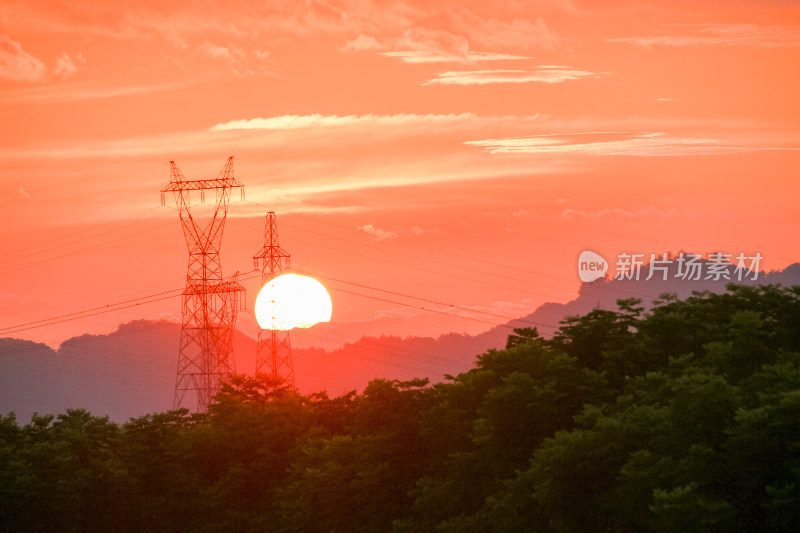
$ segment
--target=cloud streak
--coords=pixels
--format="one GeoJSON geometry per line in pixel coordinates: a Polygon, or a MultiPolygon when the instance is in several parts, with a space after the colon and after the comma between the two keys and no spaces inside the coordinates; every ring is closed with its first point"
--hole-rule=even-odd
{"type": "Polygon", "coordinates": [[[508,69],[461,71],[451,71],[439,73],[436,77],[423,83],[422,85],[433,85],[437,84],[448,85],[481,85],[505,83],[538,83],[555,84],[574,80],[598,78],[607,73],[597,73],[575,69],[563,66],[541,66],[534,69],[524,69],[512,70],[508,69]]]}
{"type": "Polygon", "coordinates": [[[469,141],[463,143],[481,148],[493,154],[567,154],[605,156],[674,156],[697,155],[717,155],[737,152],[754,148],[732,145],[720,140],[714,139],[669,136],[664,133],[597,132],[577,134],[547,135],[501,139],[492,139],[469,141]],[[588,142],[574,142],[578,139],[589,139],[588,142]]]}
{"type": "Polygon", "coordinates": [[[358,125],[394,126],[424,123],[442,123],[467,121],[476,117],[471,112],[461,114],[429,114],[425,115],[415,114],[379,115],[324,115],[320,114],[304,115],[285,115],[272,117],[237,120],[214,125],[209,129],[213,131],[246,130],[291,130],[311,128],[331,128],[358,125]]]}
{"type": "Polygon", "coordinates": [[[133,86],[100,86],[81,83],[57,84],[6,92],[0,96],[0,105],[31,103],[42,105],[70,102],[122,97],[149,94],[180,88],[190,84],[192,82],[173,83],[133,86]]]}
{"type": "Polygon", "coordinates": [[[608,42],[626,43],[646,47],[662,46],[673,47],[706,46],[710,45],[723,46],[791,47],[800,47],[800,29],[781,26],[762,26],[754,24],[704,24],[702,25],[675,25],[676,29],[686,31],[665,35],[624,37],[607,39],[608,42]]]}
{"type": "Polygon", "coordinates": [[[671,208],[669,209],[664,209],[654,206],[647,206],[634,210],[630,210],[619,208],[607,208],[594,211],[590,211],[571,209],[566,209],[562,211],[561,216],[567,219],[590,218],[624,218],[647,217],[665,217],[670,218],[697,217],[697,215],[684,209],[671,208]]]}
{"type": "Polygon", "coordinates": [[[464,54],[457,54],[434,51],[408,50],[410,51],[392,51],[379,53],[383,56],[398,59],[404,63],[417,64],[455,62],[473,63],[483,61],[513,61],[530,59],[529,57],[516,55],[507,54],[469,51],[464,54]]]}

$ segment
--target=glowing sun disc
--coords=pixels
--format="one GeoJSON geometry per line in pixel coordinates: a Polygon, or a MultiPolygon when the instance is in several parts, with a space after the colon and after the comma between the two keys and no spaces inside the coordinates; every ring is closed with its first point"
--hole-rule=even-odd
{"type": "Polygon", "coordinates": [[[320,322],[326,322],[330,320],[332,309],[331,299],[325,287],[318,281],[312,277],[295,274],[284,274],[274,278],[262,287],[257,297],[255,305],[255,313],[258,324],[263,329],[289,330],[295,328],[308,328],[320,322]]]}

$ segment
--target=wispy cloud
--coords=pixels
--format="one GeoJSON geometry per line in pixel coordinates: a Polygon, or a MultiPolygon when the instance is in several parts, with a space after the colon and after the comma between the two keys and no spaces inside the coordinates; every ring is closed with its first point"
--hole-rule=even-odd
{"type": "Polygon", "coordinates": [[[82,53],[75,54],[74,57],[67,53],[65,53],[57,58],[54,73],[63,78],[67,78],[72,76],[78,72],[79,68],[77,64],[84,65],[86,64],[86,60],[82,53]]]}
{"type": "Polygon", "coordinates": [[[213,43],[205,40],[197,47],[198,52],[204,56],[213,59],[217,64],[229,69],[235,76],[268,75],[274,75],[274,61],[269,52],[261,49],[247,50],[230,43],[223,45],[213,43]]]}
{"type": "Polygon", "coordinates": [[[54,67],[50,69],[38,58],[25,51],[20,43],[11,39],[6,35],[0,35],[0,77],[16,81],[35,82],[43,82],[55,76],[64,79],[71,77],[79,71],[79,65],[86,65],[86,60],[82,53],[71,54],[65,52],[56,58],[54,67]]]}
{"type": "MultiPolygon", "coordinates": [[[[29,149],[11,146],[0,150],[0,159],[47,161],[50,168],[77,168],[73,164],[91,157],[90,173],[95,182],[118,188],[101,177],[122,168],[130,178],[121,194],[131,194],[131,206],[152,205],[151,191],[162,187],[168,176],[166,166],[155,168],[156,162],[187,160],[186,176],[192,174],[188,161],[200,169],[218,169],[220,154],[241,157],[241,179],[247,183],[249,200],[261,199],[285,211],[349,212],[394,209],[398,206],[441,206],[444,197],[452,201],[449,184],[471,184],[465,197],[481,197],[487,190],[478,184],[525,176],[559,175],[613,165],[613,160],[571,156],[575,154],[604,155],[706,155],[771,146],[798,147],[794,132],[772,131],[747,121],[737,125],[671,119],[657,124],[641,120],[604,122],[588,119],[565,121],[543,116],[507,115],[320,115],[290,115],[221,123],[220,127],[119,139],[65,140],[59,143],[48,142],[29,149]],[[490,154],[543,154],[499,158],[490,154]],[[670,134],[640,133],[658,128],[670,134]],[[497,139],[485,139],[487,131],[496,132],[497,139]],[[594,133],[568,134],[559,132],[585,130],[594,133]],[[375,202],[378,197],[392,198],[392,202],[375,202]],[[523,137],[533,131],[547,135],[523,137]]],[[[506,225],[526,227],[524,210],[512,211],[506,225]]],[[[426,230],[390,226],[391,233],[418,233],[426,230]]]]}
{"type": "Polygon", "coordinates": [[[736,152],[753,148],[732,145],[720,140],[714,139],[669,136],[663,133],[595,132],[590,133],[534,136],[504,139],[490,139],[464,142],[466,144],[480,147],[491,153],[498,154],[577,154],[607,156],[671,156],[694,155],[715,155],[736,152]]]}
{"type": "Polygon", "coordinates": [[[0,77],[17,81],[27,81],[32,82],[41,81],[46,76],[46,67],[42,61],[25,51],[20,43],[11,39],[6,35],[0,35],[0,77]]]}
{"type": "Polygon", "coordinates": [[[633,44],[646,47],[661,46],[681,47],[688,46],[718,45],[727,46],[793,47],[800,46],[800,29],[791,27],[779,26],[764,26],[753,24],[702,24],[700,25],[676,25],[671,27],[677,31],[671,34],[614,38],[607,41],[633,44]]]}
{"type": "Polygon", "coordinates": [[[696,217],[697,215],[684,209],[671,208],[669,209],[664,209],[654,206],[645,206],[633,210],[618,208],[609,208],[592,211],[569,209],[564,209],[560,215],[567,219],[590,218],[625,218],[648,217],[676,217],[674,218],[696,217]]]}
{"type": "Polygon", "coordinates": [[[441,10],[437,28],[428,23],[424,10],[407,10],[409,26],[397,35],[393,24],[383,24],[380,32],[369,34],[360,33],[356,38],[346,43],[342,50],[350,52],[375,51],[384,56],[401,60],[406,63],[473,63],[483,61],[502,61],[530,59],[523,55],[474,50],[478,48],[486,50],[513,50],[550,49],[557,43],[559,39],[540,17],[535,20],[516,18],[509,21],[482,17],[463,7],[441,10]]]}
{"type": "Polygon", "coordinates": [[[243,41],[280,42],[285,38],[308,37],[316,40],[333,38],[349,50],[448,52],[476,48],[494,51],[544,49],[552,48],[559,39],[542,18],[533,16],[527,5],[510,5],[497,12],[499,16],[487,16],[484,9],[458,4],[405,0],[388,7],[379,2],[358,0],[291,2],[244,0],[234,9],[217,2],[192,3],[178,2],[119,7],[111,12],[101,0],[86,0],[82,2],[43,3],[39,2],[0,3],[0,23],[12,27],[52,31],[69,34],[101,36],[105,38],[144,41],[161,41],[183,50],[200,46],[205,36],[212,35],[240,45],[243,41]]]}
{"type": "Polygon", "coordinates": [[[381,50],[384,46],[374,37],[369,35],[359,34],[355,39],[348,41],[341,50],[349,52],[356,52],[370,50],[381,50]]]}
{"type": "MultiPolygon", "coordinates": [[[[287,115],[231,121],[217,124],[202,130],[172,132],[146,136],[92,141],[66,141],[61,144],[23,150],[0,150],[1,157],[122,157],[178,153],[206,154],[210,151],[226,153],[263,152],[278,150],[285,154],[292,151],[290,158],[302,152],[301,164],[313,165],[312,160],[304,150],[336,147],[335,166],[342,169],[365,157],[365,149],[367,145],[389,150],[402,160],[410,162],[397,144],[398,139],[403,139],[402,147],[456,133],[460,138],[450,144],[462,156],[465,152],[457,149],[466,131],[481,131],[489,125],[509,122],[528,125],[536,123],[538,117],[488,117],[465,113],[461,114],[328,115],[287,115]],[[346,152],[358,156],[354,158],[341,156],[346,152]]],[[[36,96],[38,100],[57,96],[41,89],[33,94],[29,92],[13,98],[32,98],[36,96]]],[[[417,179],[424,182],[426,176],[407,176],[400,179],[400,183],[417,179]]],[[[380,161],[372,160],[370,174],[376,174],[380,161]]],[[[12,102],[13,97],[0,97],[0,104],[12,102]]],[[[104,93],[96,95],[90,90],[89,96],[110,96],[104,93]]],[[[319,171],[308,171],[315,175],[319,171]]]]}
{"type": "Polygon", "coordinates": [[[239,130],[288,130],[310,128],[326,128],[348,126],[359,124],[369,124],[383,126],[392,126],[413,124],[417,123],[450,122],[466,121],[476,117],[471,112],[462,114],[429,114],[425,115],[415,114],[379,115],[324,115],[320,114],[304,115],[285,115],[272,117],[237,120],[214,125],[210,129],[214,131],[239,130]]]}
{"type": "Polygon", "coordinates": [[[184,87],[192,82],[176,83],[134,86],[122,86],[108,87],[89,84],[58,84],[6,92],[0,96],[0,105],[26,103],[32,103],[44,105],[86,100],[103,99],[147,94],[184,87]]]}
{"type": "Polygon", "coordinates": [[[392,240],[398,238],[398,234],[397,233],[381,229],[376,227],[371,224],[367,224],[358,227],[357,229],[366,233],[375,240],[379,241],[388,240],[392,240]]]}
{"type": "Polygon", "coordinates": [[[205,54],[215,59],[222,60],[228,62],[234,62],[236,59],[244,56],[244,52],[235,46],[231,45],[225,46],[221,46],[205,41],[200,45],[199,50],[205,54]]]}
{"type": "Polygon", "coordinates": [[[398,59],[406,63],[419,64],[428,63],[461,62],[470,63],[484,61],[506,61],[530,59],[529,57],[516,55],[482,52],[475,52],[469,51],[462,55],[446,53],[439,51],[391,51],[381,53],[382,56],[398,59]]]}
{"type": "Polygon", "coordinates": [[[417,226],[412,226],[411,233],[416,236],[422,235],[428,233],[439,233],[440,231],[439,227],[434,226],[429,228],[417,226]]]}
{"type": "Polygon", "coordinates": [[[465,21],[471,19],[471,29],[468,30],[473,42],[480,45],[490,47],[521,47],[527,49],[535,48],[544,49],[550,49],[556,46],[560,40],[557,34],[539,17],[534,20],[525,18],[516,18],[506,21],[495,18],[482,19],[472,13],[464,16],[465,21]]]}
{"type": "Polygon", "coordinates": [[[485,70],[463,71],[451,71],[439,73],[436,77],[423,83],[423,85],[443,84],[462,85],[479,85],[505,83],[542,83],[553,84],[588,78],[597,78],[607,73],[597,73],[575,69],[563,66],[541,66],[534,69],[520,70],[485,70]]]}

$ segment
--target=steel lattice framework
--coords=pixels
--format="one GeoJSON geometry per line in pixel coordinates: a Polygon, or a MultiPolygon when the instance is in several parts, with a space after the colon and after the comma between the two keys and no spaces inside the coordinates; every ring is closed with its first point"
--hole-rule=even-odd
{"type": "MultiPolygon", "coordinates": [[[[256,374],[261,373],[266,374],[274,378],[279,378],[294,386],[294,375],[289,332],[275,329],[273,324],[272,328],[259,330],[257,345],[256,364],[256,374]]],[[[262,286],[280,274],[290,266],[290,255],[279,246],[276,217],[274,212],[269,211],[266,218],[265,243],[263,247],[254,257],[254,265],[257,270],[260,265],[262,272],[262,286]]]]}
{"type": "Polygon", "coordinates": [[[230,157],[216,179],[186,180],[174,162],[170,162],[170,184],[161,191],[162,206],[165,202],[165,193],[172,192],[177,204],[182,227],[189,253],[188,270],[182,300],[182,323],[174,401],[174,408],[189,407],[189,396],[196,397],[195,410],[204,413],[221,386],[221,380],[235,372],[233,353],[233,337],[240,293],[244,288],[237,281],[238,273],[227,281],[223,278],[219,253],[230,197],[233,189],[239,188],[244,198],[244,186],[233,177],[233,157],[230,157]],[[191,210],[191,194],[199,190],[201,202],[205,201],[205,191],[214,191],[216,200],[210,220],[204,224],[193,217],[191,210]]]}

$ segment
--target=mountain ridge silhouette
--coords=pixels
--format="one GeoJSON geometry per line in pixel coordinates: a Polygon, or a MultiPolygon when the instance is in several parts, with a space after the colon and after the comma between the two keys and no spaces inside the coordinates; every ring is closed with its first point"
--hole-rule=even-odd
{"type": "MultiPolygon", "coordinates": [[[[164,321],[137,320],[120,325],[117,331],[104,335],[81,335],[65,340],[57,350],[37,342],[8,338],[0,339],[0,414],[14,411],[20,423],[27,423],[33,414],[58,414],[68,408],[85,408],[94,414],[120,422],[154,412],[172,409],[180,325],[164,321]]],[[[654,276],[651,280],[619,280],[606,278],[582,284],[575,299],[566,303],[544,303],[527,315],[475,335],[448,333],[435,337],[393,336],[365,337],[334,350],[315,348],[294,348],[293,357],[297,388],[303,393],[326,391],[333,397],[351,390],[360,390],[375,378],[406,380],[424,376],[436,382],[472,368],[476,356],[493,348],[502,348],[514,328],[536,327],[543,336],[550,337],[565,317],[586,314],[594,309],[616,309],[616,300],[637,297],[646,308],[663,293],[670,292],[684,299],[696,291],[723,292],[729,280],[684,280],[671,277],[665,281],[654,276]]],[[[252,375],[255,365],[255,340],[238,330],[233,341],[237,372],[252,375]]],[[[746,279],[742,284],[763,284],[800,285],[800,263],[793,263],[781,271],[759,274],[758,280],[746,279]]],[[[643,267],[642,278],[649,272],[643,267]]]]}

